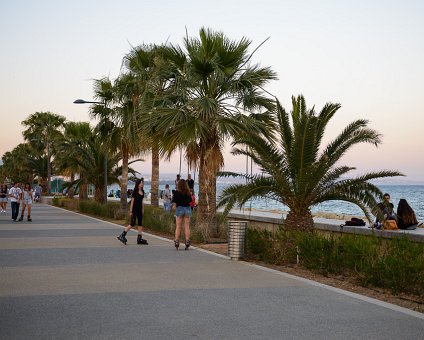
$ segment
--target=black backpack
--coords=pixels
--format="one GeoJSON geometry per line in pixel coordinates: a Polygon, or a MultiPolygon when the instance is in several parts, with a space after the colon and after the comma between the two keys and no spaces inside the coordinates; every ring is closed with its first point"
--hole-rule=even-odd
{"type": "Polygon", "coordinates": [[[365,221],[359,218],[352,217],[351,220],[345,222],[344,226],[364,226],[366,225],[365,221]]]}

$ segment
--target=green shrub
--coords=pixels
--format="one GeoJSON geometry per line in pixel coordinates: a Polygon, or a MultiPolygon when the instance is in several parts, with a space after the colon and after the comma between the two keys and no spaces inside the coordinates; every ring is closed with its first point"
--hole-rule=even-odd
{"type": "Polygon", "coordinates": [[[317,233],[308,233],[279,230],[274,234],[266,231],[248,230],[247,235],[247,246],[248,254],[268,263],[284,265],[297,263],[298,258],[301,266],[324,275],[333,274],[340,275],[346,275],[357,278],[360,283],[365,286],[370,285],[390,289],[395,293],[404,292],[424,296],[424,244],[412,242],[405,237],[398,239],[383,239],[375,236],[353,235],[347,234],[328,236],[321,235],[317,233]]]}

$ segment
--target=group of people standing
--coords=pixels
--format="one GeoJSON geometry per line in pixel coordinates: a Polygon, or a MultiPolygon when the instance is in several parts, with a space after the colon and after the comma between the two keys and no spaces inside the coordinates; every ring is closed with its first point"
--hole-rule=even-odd
{"type": "Polygon", "coordinates": [[[383,202],[378,204],[378,208],[376,214],[377,217],[376,222],[376,227],[381,226],[382,223],[387,220],[396,221],[397,227],[400,229],[408,229],[416,227],[419,223],[417,219],[414,211],[405,199],[400,199],[395,214],[393,203],[390,202],[390,196],[387,192],[383,196],[383,202]]]}
{"type": "Polygon", "coordinates": [[[27,221],[31,222],[31,209],[34,197],[37,200],[39,200],[41,192],[41,187],[37,186],[36,190],[34,191],[29,183],[27,183],[22,187],[20,183],[15,183],[8,189],[6,184],[1,184],[0,191],[0,203],[1,213],[6,213],[7,204],[10,199],[12,215],[12,219],[14,222],[23,221],[25,212],[26,209],[27,213],[27,221]],[[22,202],[21,216],[18,219],[21,202],[22,202]]]}
{"type": "MultiPolygon", "coordinates": [[[[185,250],[188,250],[190,246],[190,229],[189,225],[192,214],[192,210],[195,206],[194,187],[194,181],[189,174],[187,180],[181,178],[178,174],[175,183],[175,190],[170,191],[169,184],[165,184],[165,188],[162,193],[164,208],[165,211],[170,211],[173,206],[175,209],[176,227],[174,245],[177,250],[179,250],[181,229],[184,227],[185,241],[185,250]]],[[[144,187],[144,179],[142,178],[136,181],[134,189],[132,193],[130,204],[130,223],[125,227],[123,232],[116,238],[126,245],[127,241],[126,236],[128,232],[137,222],[138,228],[137,244],[148,244],[147,240],[142,238],[142,223],[144,212],[144,205],[143,200],[145,196],[144,187]]]]}

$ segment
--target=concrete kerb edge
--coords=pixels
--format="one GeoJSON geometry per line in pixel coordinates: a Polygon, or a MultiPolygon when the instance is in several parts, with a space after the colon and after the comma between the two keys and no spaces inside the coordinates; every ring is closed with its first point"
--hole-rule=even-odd
{"type": "MultiPolygon", "coordinates": [[[[303,282],[310,285],[322,288],[344,295],[360,300],[396,311],[411,316],[424,320],[424,313],[422,313],[389,303],[362,295],[331,286],[311,280],[280,271],[244,261],[234,261],[238,263],[282,276],[303,282]]],[[[99,219],[94,217],[69,210],[51,205],[49,206],[63,210],[98,221],[122,228],[125,228],[117,224],[99,219]]],[[[192,248],[201,252],[224,259],[230,260],[231,259],[227,256],[219,254],[197,247],[192,248]]],[[[144,233],[150,237],[169,242],[173,242],[172,240],[159,236],[148,233],[144,233]]],[[[138,231],[130,229],[135,232],[138,231]]]]}

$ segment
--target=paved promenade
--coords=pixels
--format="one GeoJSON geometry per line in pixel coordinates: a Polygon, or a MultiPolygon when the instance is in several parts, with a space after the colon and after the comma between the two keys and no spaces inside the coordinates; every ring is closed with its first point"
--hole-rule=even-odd
{"type": "Polygon", "coordinates": [[[136,246],[136,232],[128,233],[129,244],[125,246],[115,238],[123,229],[119,226],[43,204],[33,205],[32,222],[12,223],[9,212],[0,216],[0,339],[183,339],[187,338],[216,339],[424,339],[424,315],[398,307],[281,273],[242,262],[234,262],[198,249],[176,251],[172,242],[145,233],[150,245],[136,246]]]}

